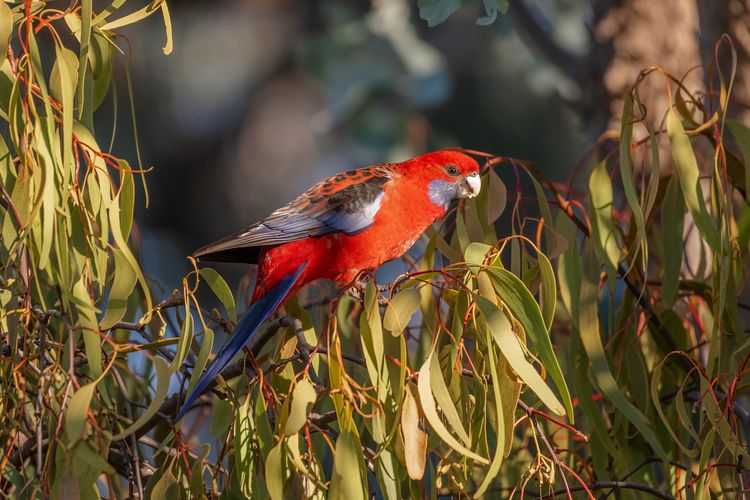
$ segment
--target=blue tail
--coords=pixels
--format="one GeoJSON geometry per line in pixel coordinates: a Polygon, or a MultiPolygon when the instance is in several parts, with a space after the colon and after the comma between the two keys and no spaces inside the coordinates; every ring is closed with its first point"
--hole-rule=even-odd
{"type": "Polygon", "coordinates": [[[294,273],[289,275],[284,278],[261,298],[250,306],[237,325],[226,343],[222,348],[212,364],[206,372],[202,374],[192,392],[183,404],[176,416],[175,422],[179,421],[190,409],[211,382],[231,361],[242,348],[259,326],[271,316],[285,299],[307,264],[303,263],[294,273]]]}

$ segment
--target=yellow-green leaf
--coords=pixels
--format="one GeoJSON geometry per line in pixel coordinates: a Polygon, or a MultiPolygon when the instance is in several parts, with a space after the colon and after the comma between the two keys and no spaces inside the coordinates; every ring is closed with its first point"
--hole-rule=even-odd
{"type": "Polygon", "coordinates": [[[665,193],[662,204],[662,224],[661,233],[663,253],[662,262],[662,300],[667,307],[671,307],[675,300],[679,285],[679,277],[683,256],[683,238],[685,205],[683,195],[680,189],[678,178],[672,176],[665,193]]]}
{"type": "Polygon", "coordinates": [[[561,396],[567,412],[568,419],[572,422],[574,421],[574,414],[569,391],[553,349],[540,308],[529,291],[520,279],[505,269],[490,267],[486,269],[490,274],[498,294],[511,311],[513,315],[521,324],[539,356],[541,362],[552,378],[561,396]]]}
{"type": "Polygon", "coordinates": [[[605,354],[600,333],[598,307],[598,283],[599,271],[591,247],[587,245],[587,252],[584,257],[584,278],[581,283],[580,293],[579,310],[580,317],[578,322],[581,340],[589,360],[598,385],[601,391],[624,415],[638,430],[652,447],[654,451],[664,462],[668,461],[667,456],[658,439],[651,428],[647,419],[626,397],[613,376],[605,354]]]}
{"type": "Polygon", "coordinates": [[[308,379],[304,378],[295,385],[291,395],[291,403],[288,416],[284,426],[284,434],[288,436],[298,433],[303,428],[306,423],[309,412],[315,402],[317,395],[315,388],[308,379]]]}
{"type": "Polygon", "coordinates": [[[670,107],[667,118],[667,129],[675,166],[675,170],[681,186],[685,203],[701,235],[714,252],[718,252],[720,248],[720,238],[714,222],[707,210],[700,182],[700,174],[696,158],[690,140],[674,110],[670,107]]]}
{"type": "Polygon", "coordinates": [[[451,428],[456,432],[463,443],[467,447],[471,447],[472,441],[461,422],[461,418],[458,413],[451,398],[450,393],[442,373],[439,362],[436,356],[430,356],[430,380],[432,392],[437,401],[439,407],[451,428]]]}
{"type": "Polygon", "coordinates": [[[612,216],[613,200],[612,184],[606,168],[606,160],[603,160],[594,167],[589,181],[590,207],[593,237],[597,250],[602,257],[605,263],[610,282],[614,283],[621,256],[621,252],[618,243],[612,216]]]}
{"type": "Polygon", "coordinates": [[[418,383],[418,391],[420,403],[424,414],[430,425],[447,445],[463,455],[480,463],[485,464],[489,464],[489,460],[473,452],[460,443],[450,432],[443,423],[438,413],[432,392],[431,373],[430,366],[431,364],[432,352],[425,361],[419,372],[418,383]]]}
{"type": "Polygon", "coordinates": [[[415,288],[408,288],[400,291],[391,298],[387,304],[382,326],[394,336],[399,336],[408,325],[411,318],[414,313],[419,307],[421,300],[421,295],[419,289],[415,288]]]}
{"type": "Polygon", "coordinates": [[[475,299],[478,307],[487,322],[488,327],[494,341],[495,341],[513,370],[552,412],[562,416],[565,412],[565,408],[558,399],[533,366],[528,362],[518,339],[512,330],[510,322],[505,315],[494,303],[478,295],[475,299]]]}
{"type": "Polygon", "coordinates": [[[67,435],[71,443],[76,441],[82,436],[85,421],[88,409],[96,386],[96,382],[92,382],[79,388],[73,395],[68,403],[65,422],[67,435]]]}
{"type": "Polygon", "coordinates": [[[362,450],[358,436],[350,429],[343,429],[336,441],[333,472],[330,485],[328,498],[332,500],[364,500],[366,496],[366,483],[359,465],[362,461],[362,450]]]}
{"type": "Polygon", "coordinates": [[[214,333],[212,329],[206,328],[203,333],[203,337],[198,355],[191,375],[186,394],[190,394],[197,383],[206,365],[208,358],[211,353],[214,341],[214,333]]]}
{"type": "Polygon", "coordinates": [[[13,27],[12,13],[10,7],[4,2],[0,2],[0,58],[5,59],[9,47],[10,37],[12,33],[13,27]]]}
{"type": "Polygon", "coordinates": [[[205,267],[200,270],[200,275],[206,282],[227,311],[230,320],[236,323],[236,310],[234,298],[231,290],[221,275],[213,269],[208,267],[205,267]]]}
{"type": "Polygon", "coordinates": [[[84,281],[85,277],[82,275],[80,280],[76,282],[73,288],[73,298],[76,304],[77,316],[76,326],[82,332],[89,369],[93,378],[98,377],[102,372],[101,362],[102,360],[101,339],[99,335],[99,327],[96,318],[97,311],[92,302],[84,281]]]}
{"type": "Polygon", "coordinates": [[[120,440],[136,431],[152,418],[157,412],[166,398],[169,387],[170,374],[169,367],[165,360],[161,357],[155,356],[153,362],[155,368],[157,381],[157,387],[154,395],[149,405],[139,418],[124,430],[113,438],[115,440],[120,440]]]}
{"type": "Polygon", "coordinates": [[[726,120],[726,125],[735,139],[741,151],[744,163],[745,199],[750,201],[750,128],[739,122],[734,120],[726,120]]]}
{"type": "Polygon", "coordinates": [[[127,310],[127,304],[137,281],[136,275],[133,271],[129,263],[118,249],[112,248],[114,269],[113,272],[112,285],[110,289],[107,308],[105,314],[100,323],[100,329],[105,330],[110,328],[123,318],[127,310]]]}

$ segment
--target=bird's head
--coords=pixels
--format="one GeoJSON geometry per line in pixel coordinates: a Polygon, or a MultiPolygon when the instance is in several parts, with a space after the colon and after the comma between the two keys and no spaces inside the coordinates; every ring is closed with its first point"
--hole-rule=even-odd
{"type": "Polygon", "coordinates": [[[481,187],[481,181],[479,175],[479,166],[476,161],[467,155],[457,151],[445,150],[430,153],[417,157],[407,162],[409,174],[414,175],[419,175],[427,184],[430,200],[436,205],[446,207],[453,199],[471,198],[477,196],[481,187]]]}

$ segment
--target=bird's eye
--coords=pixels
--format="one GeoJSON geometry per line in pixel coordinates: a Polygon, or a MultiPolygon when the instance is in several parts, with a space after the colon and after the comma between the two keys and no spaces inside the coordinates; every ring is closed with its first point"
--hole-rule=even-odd
{"type": "Polygon", "coordinates": [[[460,173],[459,169],[455,166],[453,165],[449,165],[445,167],[445,169],[446,173],[451,176],[458,176],[460,173]]]}

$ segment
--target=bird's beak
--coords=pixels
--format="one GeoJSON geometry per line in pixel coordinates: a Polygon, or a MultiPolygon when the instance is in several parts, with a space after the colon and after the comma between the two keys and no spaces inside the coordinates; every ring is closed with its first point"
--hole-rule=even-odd
{"type": "Polygon", "coordinates": [[[475,197],[479,194],[481,187],[481,180],[477,171],[463,178],[458,187],[458,198],[471,198],[475,197]]]}

